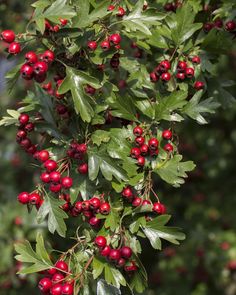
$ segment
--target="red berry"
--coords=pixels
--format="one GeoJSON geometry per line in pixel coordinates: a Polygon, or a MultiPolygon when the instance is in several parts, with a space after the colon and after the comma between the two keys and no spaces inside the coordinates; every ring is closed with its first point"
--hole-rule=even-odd
{"type": "Polygon", "coordinates": [[[63,188],[68,189],[71,187],[72,187],[73,183],[73,179],[70,177],[64,177],[61,179],[61,183],[63,187],[63,188]]]}
{"type": "Polygon", "coordinates": [[[151,205],[151,202],[148,200],[143,200],[142,202],[142,206],[151,205]]]}
{"type": "Polygon", "coordinates": [[[110,49],[110,42],[107,40],[105,40],[101,42],[101,47],[103,50],[107,50],[110,49]]]}
{"type": "Polygon", "coordinates": [[[89,219],[92,219],[90,218],[94,217],[93,212],[88,210],[89,211],[83,211],[82,214],[89,219]]]}
{"type": "Polygon", "coordinates": [[[50,177],[50,181],[54,182],[55,183],[59,182],[61,177],[61,176],[60,172],[56,171],[52,171],[49,175],[50,177]]]}
{"type": "Polygon", "coordinates": [[[169,143],[168,143],[164,146],[164,150],[168,152],[172,152],[173,150],[173,145],[169,143]]]}
{"type": "Polygon", "coordinates": [[[48,70],[48,66],[47,63],[43,62],[45,61],[40,61],[36,63],[35,63],[34,67],[34,71],[36,75],[40,76],[44,75],[47,71],[48,70]]]}
{"type": "Polygon", "coordinates": [[[130,152],[131,157],[134,158],[138,158],[139,157],[141,153],[140,149],[135,147],[136,148],[132,148],[130,152]]]}
{"type": "Polygon", "coordinates": [[[53,29],[51,29],[55,32],[58,32],[60,29],[59,25],[57,25],[53,26],[53,29]]]}
{"type": "Polygon", "coordinates": [[[167,72],[171,67],[171,65],[169,61],[168,60],[164,60],[160,62],[159,66],[161,71],[163,72],[167,72]]]}
{"type": "Polygon", "coordinates": [[[137,137],[142,135],[143,134],[143,130],[140,126],[136,126],[133,130],[133,134],[137,137]]]}
{"type": "Polygon", "coordinates": [[[122,196],[128,199],[134,198],[133,197],[133,193],[131,189],[132,188],[127,187],[125,188],[124,188],[122,192],[122,196]]]}
{"type": "Polygon", "coordinates": [[[41,198],[39,194],[37,193],[31,193],[29,196],[29,203],[33,205],[37,205],[40,204],[41,198]]]}
{"type": "Polygon", "coordinates": [[[42,278],[39,282],[38,286],[41,292],[45,293],[49,292],[52,286],[52,281],[48,278],[44,277],[46,278],[42,278]]]}
{"type": "Polygon", "coordinates": [[[60,183],[54,184],[56,183],[52,183],[51,185],[50,183],[49,190],[51,191],[55,193],[56,193],[60,192],[62,187],[60,183]]]}
{"type": "Polygon", "coordinates": [[[77,201],[74,206],[75,211],[79,213],[81,213],[83,209],[82,206],[82,202],[81,201],[77,201]]]}
{"type": "Polygon", "coordinates": [[[89,200],[90,208],[93,210],[95,210],[99,208],[101,203],[100,199],[96,197],[94,197],[89,200]]]}
{"type": "Polygon", "coordinates": [[[207,33],[211,31],[213,29],[214,25],[213,23],[208,23],[210,22],[206,23],[203,25],[203,29],[205,33],[207,33]]]}
{"type": "Polygon", "coordinates": [[[113,11],[115,8],[115,6],[113,5],[109,5],[107,9],[109,11],[113,11]]]}
{"type": "Polygon", "coordinates": [[[68,21],[67,19],[63,19],[61,18],[59,19],[62,26],[63,26],[67,25],[68,21]]]}
{"type": "Polygon", "coordinates": [[[109,245],[105,246],[104,248],[99,251],[101,252],[99,252],[101,256],[105,257],[109,256],[109,255],[111,251],[111,249],[109,245]]]}
{"type": "Polygon", "coordinates": [[[88,172],[88,164],[86,163],[82,163],[84,164],[79,165],[77,169],[77,171],[81,174],[87,174],[88,172]]]}
{"type": "Polygon", "coordinates": [[[20,144],[24,149],[28,149],[32,144],[30,139],[26,138],[24,139],[20,142],[20,144]]]}
{"type": "Polygon", "coordinates": [[[164,82],[168,82],[171,78],[171,74],[168,72],[166,72],[161,75],[161,80],[164,82]]]}
{"type": "Polygon", "coordinates": [[[87,46],[91,51],[95,51],[97,47],[97,42],[95,41],[88,41],[87,46]]]}
{"type": "Polygon", "coordinates": [[[16,42],[12,42],[9,46],[8,48],[8,52],[11,54],[17,55],[16,54],[20,53],[21,49],[21,47],[20,43],[16,42]]]}
{"type": "Polygon", "coordinates": [[[131,261],[131,265],[126,265],[124,268],[125,271],[129,273],[137,271],[138,268],[134,261],[131,261]]]}
{"type": "Polygon", "coordinates": [[[18,201],[22,204],[28,204],[29,200],[29,194],[26,192],[21,192],[18,196],[18,201]]]}
{"type": "Polygon", "coordinates": [[[64,272],[68,272],[68,265],[65,261],[61,260],[59,260],[55,263],[55,267],[60,270],[64,272]]]}
{"type": "Polygon", "coordinates": [[[50,181],[50,174],[46,172],[43,172],[40,177],[41,181],[45,183],[49,183],[50,181]]]}
{"type": "Polygon", "coordinates": [[[132,256],[132,252],[133,253],[131,248],[127,246],[123,246],[120,250],[121,256],[122,257],[126,259],[128,259],[132,256]]]}
{"type": "Polygon", "coordinates": [[[44,165],[45,169],[49,172],[56,170],[58,166],[56,161],[52,160],[46,160],[44,163],[44,165]]]}
{"type": "Polygon", "coordinates": [[[228,21],[227,23],[226,21],[225,28],[226,30],[230,32],[234,31],[236,28],[236,23],[233,21],[228,21]]]}
{"type": "Polygon", "coordinates": [[[105,202],[101,204],[99,210],[101,214],[106,215],[110,213],[111,207],[110,209],[110,204],[107,202],[105,202]]]}
{"type": "Polygon", "coordinates": [[[116,249],[111,249],[109,256],[109,259],[112,261],[118,261],[121,257],[121,255],[120,250],[116,249]]]}
{"type": "Polygon", "coordinates": [[[171,12],[175,11],[175,8],[173,3],[167,3],[164,5],[164,9],[168,12],[173,11],[171,12]]]}
{"type": "Polygon", "coordinates": [[[44,162],[48,160],[49,158],[49,152],[46,150],[42,150],[40,151],[39,152],[38,157],[39,161],[44,162]]]}
{"type": "Polygon", "coordinates": [[[34,71],[34,80],[38,83],[43,83],[46,79],[47,75],[46,77],[46,73],[42,74],[36,74],[34,71]]]}
{"type": "Polygon", "coordinates": [[[152,138],[148,141],[148,145],[151,150],[156,150],[158,148],[159,142],[156,138],[152,138]]]}
{"type": "Polygon", "coordinates": [[[179,72],[176,74],[176,78],[181,81],[183,81],[185,78],[185,74],[183,72],[179,72]]]}
{"type": "Polygon", "coordinates": [[[201,62],[201,60],[199,56],[193,56],[191,60],[192,60],[192,62],[196,64],[200,64],[201,62]]]}
{"type": "Polygon", "coordinates": [[[148,152],[149,148],[147,144],[143,144],[140,148],[140,151],[142,155],[146,155],[148,152]]]}
{"type": "Polygon", "coordinates": [[[24,128],[27,132],[30,132],[34,130],[34,125],[31,121],[30,123],[27,123],[24,128]]]}
{"type": "Polygon", "coordinates": [[[82,208],[85,212],[86,211],[90,210],[90,201],[88,200],[86,200],[82,202],[82,208]]]}
{"type": "Polygon", "coordinates": [[[21,68],[20,67],[20,71],[22,78],[24,78],[26,80],[31,80],[33,77],[34,70],[33,67],[27,64],[23,64],[21,68]]]}
{"type": "Polygon", "coordinates": [[[135,197],[132,202],[132,206],[137,207],[139,207],[142,203],[142,198],[138,197],[135,197]]]}
{"type": "Polygon", "coordinates": [[[170,139],[172,138],[172,134],[171,130],[163,130],[162,135],[163,139],[171,140],[170,139]]]}
{"type": "Polygon", "coordinates": [[[145,142],[145,138],[141,136],[140,137],[136,137],[135,139],[135,143],[139,146],[142,146],[145,142]]]}
{"type": "Polygon", "coordinates": [[[96,89],[90,85],[86,85],[85,90],[86,93],[90,95],[94,95],[96,93],[96,89]]]}
{"type": "Polygon", "coordinates": [[[188,78],[193,78],[195,73],[194,69],[190,67],[188,68],[186,68],[185,73],[188,78]]]}
{"type": "Polygon", "coordinates": [[[48,84],[43,84],[42,87],[44,90],[49,91],[52,89],[52,83],[50,82],[46,83],[48,84]]]}
{"type": "Polygon", "coordinates": [[[125,15],[125,11],[123,7],[119,7],[118,10],[117,16],[119,17],[123,17],[125,15]]]}
{"type": "Polygon", "coordinates": [[[194,84],[194,88],[198,91],[199,90],[204,89],[204,82],[198,81],[197,80],[194,84]]]}
{"type": "Polygon", "coordinates": [[[51,269],[47,270],[47,273],[51,276],[53,275],[58,271],[54,268],[49,268],[51,269]]]}
{"type": "Polygon", "coordinates": [[[181,72],[181,71],[185,71],[185,70],[187,67],[187,63],[184,61],[179,61],[177,66],[177,70],[181,72]]]}
{"type": "Polygon", "coordinates": [[[16,135],[17,140],[21,140],[27,137],[27,132],[24,130],[19,130],[16,135]]]}
{"type": "Polygon", "coordinates": [[[166,210],[165,206],[159,202],[157,202],[153,204],[153,206],[152,210],[157,213],[160,214],[165,214],[166,210]]]}
{"type": "Polygon", "coordinates": [[[74,292],[74,288],[73,284],[67,283],[65,283],[62,287],[62,295],[73,295],[74,292]]]}
{"type": "Polygon", "coordinates": [[[155,83],[156,82],[159,80],[159,76],[154,72],[151,72],[150,74],[150,78],[151,82],[155,83]]]}
{"type": "Polygon", "coordinates": [[[29,121],[29,116],[26,114],[21,114],[18,119],[21,125],[24,125],[28,123],[29,121]]]}
{"type": "Polygon", "coordinates": [[[58,283],[58,284],[53,285],[50,290],[50,294],[53,295],[61,295],[62,293],[62,284],[58,283]]]}
{"type": "Polygon", "coordinates": [[[143,166],[145,165],[145,158],[142,156],[138,156],[137,161],[137,165],[142,167],[143,166]]]}
{"type": "Polygon", "coordinates": [[[2,30],[1,37],[5,42],[10,43],[14,42],[15,38],[15,33],[11,30],[4,30],[3,32],[2,30]]]}
{"type": "Polygon", "coordinates": [[[25,62],[31,65],[35,64],[38,60],[37,54],[33,51],[29,51],[31,52],[27,52],[25,55],[25,62]]]}
{"type": "Polygon", "coordinates": [[[95,239],[95,244],[100,248],[104,248],[106,246],[107,242],[106,238],[103,236],[97,236],[95,239]]]}
{"type": "Polygon", "coordinates": [[[43,60],[45,63],[49,63],[49,64],[53,62],[55,58],[55,56],[54,52],[50,50],[46,50],[43,54],[42,56],[43,60]]]}
{"type": "Polygon", "coordinates": [[[121,40],[121,36],[118,34],[113,34],[109,37],[109,41],[114,44],[116,44],[114,45],[120,44],[121,40]]]}
{"type": "Polygon", "coordinates": [[[97,228],[101,225],[101,220],[96,217],[97,216],[92,216],[89,220],[89,224],[94,227],[97,228]]]}

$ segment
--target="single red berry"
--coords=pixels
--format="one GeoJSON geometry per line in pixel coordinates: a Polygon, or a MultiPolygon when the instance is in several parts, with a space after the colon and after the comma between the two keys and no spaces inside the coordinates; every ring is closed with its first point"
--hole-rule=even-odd
{"type": "Polygon", "coordinates": [[[53,193],[57,193],[60,192],[62,187],[60,183],[51,183],[49,187],[49,190],[53,192],[53,193]]]}
{"type": "Polygon", "coordinates": [[[94,197],[89,200],[90,208],[93,210],[95,210],[99,208],[101,203],[100,199],[96,197],[94,197]]]}
{"type": "Polygon", "coordinates": [[[171,78],[171,74],[168,72],[164,72],[166,73],[162,73],[161,78],[162,81],[164,82],[168,82],[171,78]]]}
{"type": "Polygon", "coordinates": [[[88,41],[87,46],[91,51],[95,51],[97,47],[97,42],[95,41],[88,41]]]}
{"type": "Polygon", "coordinates": [[[47,270],[47,273],[51,276],[52,276],[58,271],[54,268],[51,268],[47,270]]]}
{"type": "Polygon", "coordinates": [[[209,22],[207,24],[206,22],[203,26],[203,29],[205,33],[207,33],[211,31],[214,27],[214,24],[209,22]]]}
{"type": "Polygon", "coordinates": [[[172,152],[173,150],[173,145],[169,143],[168,143],[164,146],[164,150],[167,152],[172,152]]]}
{"type": "Polygon", "coordinates": [[[40,203],[41,199],[40,195],[37,193],[31,193],[29,196],[29,203],[33,205],[38,205],[40,203]]]}
{"type": "Polygon", "coordinates": [[[24,149],[28,149],[32,144],[30,139],[28,138],[23,139],[20,143],[20,144],[24,149]]]}
{"type": "Polygon", "coordinates": [[[54,182],[55,183],[59,182],[61,178],[61,176],[60,172],[56,171],[52,171],[49,175],[50,175],[50,181],[54,182]]]}
{"type": "Polygon", "coordinates": [[[107,202],[105,202],[101,204],[99,210],[101,214],[106,215],[110,213],[111,207],[110,209],[110,204],[107,202]]]}
{"type": "Polygon", "coordinates": [[[63,188],[68,189],[71,187],[72,187],[73,183],[73,179],[70,177],[64,177],[61,179],[61,183],[63,187],[63,188]]]}
{"type": "Polygon", "coordinates": [[[175,11],[175,8],[173,3],[167,3],[164,5],[164,9],[168,12],[170,12],[173,11],[171,12],[175,11]]]}
{"type": "Polygon", "coordinates": [[[14,42],[15,38],[15,33],[11,30],[4,30],[3,32],[2,30],[1,37],[5,42],[10,43],[14,42]]]}
{"type": "Polygon", "coordinates": [[[50,82],[47,83],[42,85],[42,88],[47,91],[50,91],[52,88],[52,83],[50,82]]]}
{"type": "Polygon", "coordinates": [[[17,140],[21,140],[26,138],[27,136],[27,132],[24,130],[19,130],[16,135],[17,140]]]}
{"type": "Polygon", "coordinates": [[[187,63],[184,61],[179,61],[177,66],[177,70],[180,72],[184,72],[185,71],[187,67],[187,63]]]}
{"type": "Polygon", "coordinates": [[[50,294],[53,295],[61,295],[62,293],[62,284],[58,283],[54,285],[53,285],[50,290],[50,294]]]}
{"type": "Polygon", "coordinates": [[[90,85],[87,84],[85,88],[85,92],[90,95],[94,95],[96,93],[96,89],[90,85]]]}
{"type": "Polygon", "coordinates": [[[120,250],[121,256],[122,257],[126,259],[130,259],[131,255],[132,257],[132,253],[133,253],[131,248],[127,246],[123,246],[120,250]]]}
{"type": "Polygon", "coordinates": [[[226,21],[225,28],[226,30],[230,32],[234,31],[236,28],[236,23],[233,21],[228,21],[227,23],[226,21]]]}
{"type": "Polygon", "coordinates": [[[97,216],[92,216],[89,220],[89,224],[92,226],[96,228],[100,227],[101,223],[101,220],[96,217],[97,216]]]}
{"type": "Polygon", "coordinates": [[[161,72],[167,72],[171,67],[171,65],[169,61],[168,60],[164,60],[162,61],[161,61],[159,65],[161,72]]]}
{"type": "Polygon", "coordinates": [[[42,76],[43,75],[48,71],[48,67],[47,63],[43,61],[38,61],[40,62],[35,63],[34,67],[34,71],[36,75],[42,76]]]}
{"type": "Polygon", "coordinates": [[[69,212],[71,208],[71,206],[70,202],[67,202],[61,206],[62,210],[66,212],[69,212]]]}
{"type": "Polygon", "coordinates": [[[77,171],[81,174],[87,174],[88,172],[88,164],[86,163],[82,163],[84,164],[81,164],[78,166],[77,171]]]}
{"type": "Polygon", "coordinates": [[[73,295],[74,291],[74,287],[73,284],[69,283],[65,283],[62,287],[62,295],[73,295]]]}
{"type": "Polygon", "coordinates": [[[107,244],[107,241],[105,237],[103,236],[97,236],[95,239],[95,243],[98,247],[103,249],[107,244]]]}
{"type": "Polygon", "coordinates": [[[115,6],[113,5],[109,5],[107,9],[107,11],[113,11],[115,8],[115,6]]]}
{"type": "Polygon", "coordinates": [[[54,52],[50,50],[46,50],[43,54],[42,56],[43,60],[45,63],[49,63],[49,64],[53,62],[55,58],[55,56],[54,52]]]}
{"type": "Polygon", "coordinates": [[[82,207],[83,211],[89,211],[90,209],[90,201],[88,200],[84,200],[82,203],[82,207]]]}
{"type": "Polygon", "coordinates": [[[67,25],[68,21],[69,20],[60,18],[59,20],[62,26],[63,26],[67,25]]]}
{"type": "Polygon", "coordinates": [[[88,210],[89,211],[83,211],[82,214],[88,219],[92,219],[90,218],[94,217],[94,215],[92,211],[88,210]]]}
{"type": "Polygon", "coordinates": [[[217,28],[222,28],[223,27],[223,23],[222,19],[219,18],[214,21],[214,26],[217,28]]]}
{"type": "Polygon", "coordinates": [[[121,40],[121,38],[120,34],[115,33],[117,34],[113,34],[109,37],[109,41],[114,44],[116,45],[120,44],[121,40]]]}
{"type": "Polygon", "coordinates": [[[162,135],[163,139],[171,140],[170,139],[172,138],[172,134],[171,130],[163,130],[162,135]]]}
{"type": "Polygon", "coordinates": [[[138,158],[140,156],[141,152],[139,148],[135,147],[131,149],[130,154],[132,158],[138,158]]]}
{"type": "MultiPolygon", "coordinates": [[[[39,161],[44,162],[48,160],[49,158],[49,152],[46,150],[42,150],[40,151],[39,152],[38,157],[39,161]]],[[[51,162],[50,163],[51,165],[51,162]]]]}
{"type": "Polygon", "coordinates": [[[52,160],[46,160],[44,163],[44,165],[45,169],[49,172],[56,170],[58,166],[56,161],[52,160]]]}
{"type": "Polygon", "coordinates": [[[158,148],[159,142],[156,138],[152,138],[148,141],[148,145],[151,150],[156,150],[158,148]]]}
{"type": "Polygon", "coordinates": [[[43,172],[40,177],[41,181],[45,183],[49,183],[51,181],[50,178],[50,174],[46,172],[43,172]]]}
{"type": "Polygon", "coordinates": [[[166,209],[164,205],[159,202],[157,202],[153,204],[153,206],[152,210],[157,213],[160,214],[164,214],[166,213],[166,209]]]}
{"type": "Polygon", "coordinates": [[[99,253],[100,253],[101,256],[105,257],[109,256],[109,255],[111,251],[111,249],[109,245],[107,245],[102,249],[101,249],[99,253]]]}
{"type": "Polygon", "coordinates": [[[123,17],[125,14],[126,13],[124,8],[123,7],[119,7],[118,10],[117,16],[119,17],[123,17]]]}
{"type": "Polygon", "coordinates": [[[24,78],[26,80],[31,80],[33,77],[34,70],[33,67],[27,64],[23,64],[20,69],[20,71],[22,78],[24,78]]]}
{"type": "Polygon", "coordinates": [[[12,42],[9,46],[8,48],[8,52],[11,54],[14,54],[15,55],[21,52],[21,47],[20,43],[16,42],[12,42]]]}
{"type": "Polygon", "coordinates": [[[65,261],[61,260],[59,260],[55,263],[55,267],[60,270],[64,272],[68,272],[68,265],[65,261]]]}
{"type": "Polygon", "coordinates": [[[133,134],[137,137],[142,135],[143,134],[143,130],[140,126],[136,126],[133,130],[133,134]]]}
{"type": "Polygon", "coordinates": [[[126,263],[126,260],[124,258],[120,258],[117,262],[116,265],[118,268],[122,268],[126,263]]]}
{"type": "Polygon", "coordinates": [[[121,253],[119,249],[111,249],[109,256],[109,259],[112,261],[118,261],[121,257],[121,253]]]}
{"type": "Polygon", "coordinates": [[[42,83],[46,80],[47,74],[46,73],[42,74],[36,74],[34,70],[34,80],[38,83],[42,83]]]}
{"type": "Polygon", "coordinates": [[[24,125],[28,123],[29,121],[29,115],[25,114],[21,114],[18,119],[21,125],[24,125]]]}
{"type": "Polygon", "coordinates": [[[185,73],[188,78],[193,78],[195,73],[194,69],[190,67],[188,67],[187,69],[186,67],[185,73]]]}
{"type": "Polygon", "coordinates": [[[145,138],[141,136],[140,137],[136,137],[135,139],[135,143],[139,146],[140,146],[144,145],[145,141],[145,138]]]}
{"type": "Polygon", "coordinates": [[[122,196],[128,199],[134,198],[133,197],[133,193],[131,189],[132,188],[127,187],[125,188],[124,188],[122,192],[122,196]]]}
{"type": "Polygon", "coordinates": [[[29,194],[26,192],[21,192],[18,196],[18,201],[22,204],[28,204],[29,202],[29,194]]]}
{"type": "Polygon", "coordinates": [[[148,145],[147,144],[144,144],[140,147],[140,151],[142,155],[146,155],[148,153],[149,149],[148,145]]]}
{"type": "Polygon", "coordinates": [[[59,25],[57,25],[53,26],[53,30],[52,28],[53,32],[58,32],[60,29],[59,25]]]}
{"type": "Polygon", "coordinates": [[[132,202],[132,206],[137,207],[139,207],[142,203],[142,198],[138,197],[135,197],[132,202]]]}
{"type": "Polygon", "coordinates": [[[34,130],[34,124],[31,122],[30,122],[26,124],[24,128],[27,132],[30,132],[34,130]]]}
{"type": "Polygon", "coordinates": [[[42,293],[46,293],[49,292],[52,286],[52,282],[49,278],[45,277],[43,278],[42,278],[39,282],[38,286],[40,290],[42,293]]]}
{"type": "Polygon", "coordinates": [[[125,271],[129,273],[133,273],[133,272],[137,271],[138,268],[134,261],[131,261],[131,265],[126,265],[124,268],[125,271]]]}
{"type": "Polygon", "coordinates": [[[100,45],[103,50],[107,50],[110,49],[110,42],[107,40],[105,40],[101,42],[101,45],[100,45]]]}
{"type": "Polygon", "coordinates": [[[31,52],[27,52],[25,55],[25,61],[26,63],[31,65],[35,64],[38,60],[37,54],[33,51],[29,51],[31,52]]]}
{"type": "Polygon", "coordinates": [[[204,82],[200,81],[196,81],[194,84],[194,88],[198,91],[199,90],[204,89],[204,82]]]}
{"type": "Polygon", "coordinates": [[[145,164],[145,158],[142,156],[138,156],[137,161],[137,165],[143,167],[145,164]]]}
{"type": "Polygon", "coordinates": [[[76,212],[81,213],[83,209],[82,206],[82,202],[80,201],[78,201],[74,204],[74,208],[76,212]]]}
{"type": "Polygon", "coordinates": [[[192,62],[196,64],[200,64],[201,62],[201,60],[199,56],[193,56],[191,60],[192,60],[192,62]]]}
{"type": "Polygon", "coordinates": [[[176,78],[181,81],[185,80],[186,76],[185,78],[185,73],[181,72],[179,72],[176,74],[176,78]]]}
{"type": "Polygon", "coordinates": [[[151,202],[150,201],[145,199],[145,200],[142,201],[142,206],[151,205],[151,202]]]}
{"type": "Polygon", "coordinates": [[[155,83],[156,82],[159,80],[159,76],[154,72],[151,72],[150,74],[150,78],[151,82],[155,83]]]}
{"type": "Polygon", "coordinates": [[[87,151],[87,145],[84,143],[82,144],[77,145],[76,150],[78,153],[85,154],[87,151]]]}

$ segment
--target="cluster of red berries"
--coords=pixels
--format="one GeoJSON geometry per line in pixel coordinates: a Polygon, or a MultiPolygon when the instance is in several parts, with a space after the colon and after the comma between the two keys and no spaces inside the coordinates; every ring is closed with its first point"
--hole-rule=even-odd
{"type": "MultiPolygon", "coordinates": [[[[116,16],[119,17],[123,17],[124,16],[126,12],[124,8],[120,6],[117,8],[117,13],[116,16]]],[[[116,9],[116,7],[113,5],[109,5],[107,9],[108,11],[112,11],[116,9]]]]}
{"type": "Polygon", "coordinates": [[[69,270],[68,264],[64,261],[60,260],[55,263],[55,267],[43,272],[44,277],[39,281],[38,286],[38,287],[42,293],[42,294],[61,295],[73,295],[74,293],[74,280],[70,278],[71,274],[69,270]]]}
{"type": "Polygon", "coordinates": [[[114,249],[107,245],[107,241],[105,237],[103,236],[97,236],[94,241],[96,245],[99,249],[99,253],[102,257],[106,258],[111,262],[115,264],[117,268],[123,268],[127,272],[135,272],[138,268],[134,260],[128,261],[131,259],[133,252],[131,248],[127,246],[123,246],[122,248],[118,249],[114,249]]]}
{"type": "Polygon", "coordinates": [[[179,1],[172,1],[174,2],[169,2],[164,5],[164,7],[165,11],[170,12],[176,12],[177,8],[181,7],[182,5],[183,4],[179,1]]]}
{"type": "Polygon", "coordinates": [[[29,193],[27,192],[21,192],[18,196],[18,201],[22,204],[26,205],[30,204],[31,205],[35,205],[37,209],[38,208],[42,205],[43,201],[42,197],[36,192],[29,193]]]}
{"type": "Polygon", "coordinates": [[[46,34],[50,32],[57,32],[59,31],[61,27],[63,27],[67,25],[68,21],[69,20],[65,19],[60,18],[60,20],[59,18],[60,24],[52,25],[51,24],[48,20],[45,20],[45,32],[46,34]]]}
{"type": "MultiPolygon", "coordinates": [[[[120,49],[120,46],[121,38],[120,34],[116,33],[109,36],[109,37],[102,41],[100,45],[103,50],[105,51],[110,49],[112,45],[114,45],[116,49],[120,49]]],[[[94,51],[97,49],[97,45],[98,46],[96,41],[88,41],[87,46],[90,51],[94,51]]]]}
{"type": "Polygon", "coordinates": [[[56,77],[55,75],[54,80],[56,84],[54,88],[53,89],[53,84],[50,80],[49,82],[42,85],[42,87],[49,95],[54,97],[58,100],[59,100],[63,99],[65,95],[63,94],[59,94],[58,89],[60,85],[61,85],[63,81],[64,80],[57,76],[56,77]]]}
{"type": "Polygon", "coordinates": [[[166,213],[166,209],[165,205],[159,202],[152,203],[150,200],[144,199],[140,197],[135,196],[135,195],[131,188],[129,187],[125,187],[122,192],[122,195],[125,200],[132,204],[133,207],[137,207],[141,206],[152,205],[152,208],[153,212],[160,214],[164,214],[166,213]]]}
{"type": "Polygon", "coordinates": [[[8,49],[8,53],[16,55],[17,54],[21,52],[21,47],[20,43],[15,41],[15,33],[11,30],[3,30],[1,34],[1,40],[6,41],[4,42],[9,43],[8,49]]]}
{"type": "Polygon", "coordinates": [[[27,52],[25,55],[25,64],[23,64],[20,70],[21,76],[26,80],[31,80],[33,79],[33,77],[36,82],[41,83],[45,80],[47,76],[47,72],[49,67],[54,60],[55,56],[54,52],[50,50],[46,50],[43,54],[38,55],[33,51],[27,52]]]}
{"type": "Polygon", "coordinates": [[[84,160],[85,157],[87,153],[87,145],[84,143],[79,144],[78,142],[74,141],[72,141],[68,150],[67,151],[67,155],[71,158],[78,160],[80,162],[77,168],[77,171],[81,174],[87,174],[88,172],[88,165],[84,160]]]}
{"type": "Polygon", "coordinates": [[[203,29],[205,33],[206,33],[210,32],[213,28],[220,29],[224,28],[227,31],[233,33],[231,32],[235,32],[236,28],[236,22],[232,20],[225,22],[225,24],[224,24],[222,19],[218,18],[213,22],[208,22],[203,25],[203,29]]]}
{"type": "Polygon", "coordinates": [[[95,215],[99,213],[103,215],[107,215],[110,213],[111,207],[109,203],[104,201],[97,197],[94,197],[89,200],[79,201],[76,202],[71,210],[71,214],[74,218],[75,217],[82,213],[87,219],[87,220],[90,225],[96,229],[100,227],[101,225],[102,220],[96,217],[97,216],[95,215]]]}

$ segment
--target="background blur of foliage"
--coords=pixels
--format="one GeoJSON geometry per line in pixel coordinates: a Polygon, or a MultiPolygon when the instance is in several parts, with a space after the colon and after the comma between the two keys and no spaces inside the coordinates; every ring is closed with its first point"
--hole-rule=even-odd
{"type": "MultiPolygon", "coordinates": [[[[186,184],[180,189],[173,189],[161,187],[169,213],[174,216],[175,225],[183,228],[187,235],[187,239],[178,247],[167,247],[157,256],[147,244],[145,256],[145,263],[150,275],[150,290],[145,293],[149,295],[206,295],[219,294],[232,295],[236,294],[236,272],[230,271],[228,266],[234,262],[236,268],[236,246],[235,223],[236,193],[235,182],[236,168],[235,161],[236,139],[236,105],[228,93],[220,93],[216,90],[214,95],[221,95],[222,100],[227,99],[230,106],[226,109],[219,109],[217,116],[213,117],[209,125],[199,126],[190,120],[178,132],[179,136],[180,148],[186,159],[193,159],[198,167],[190,176],[186,184]]],[[[17,147],[14,141],[15,135],[15,128],[0,128],[0,173],[1,177],[0,186],[0,251],[1,255],[0,272],[0,294],[12,295],[17,294],[37,294],[34,277],[27,277],[28,281],[23,277],[14,276],[20,265],[13,260],[13,243],[25,238],[34,240],[36,230],[45,230],[35,225],[33,215],[28,215],[25,209],[16,203],[16,197],[18,193],[31,187],[33,170],[27,157],[17,147]]],[[[31,14],[30,5],[33,1],[5,0],[0,0],[0,30],[8,28],[23,33],[25,25],[31,14]]],[[[30,85],[20,82],[15,88],[14,92],[9,95],[6,91],[3,78],[4,72],[15,64],[4,59],[0,48],[0,117],[4,114],[6,107],[13,108],[17,104],[18,98],[30,85]]],[[[235,73],[236,69],[236,47],[229,49],[228,56],[222,59],[216,73],[221,79],[226,77],[236,81],[235,73]]],[[[159,183],[156,183],[156,190],[158,193],[159,183]]],[[[233,85],[235,97],[236,95],[236,87],[233,85]]],[[[213,85],[215,90],[219,85],[213,85]]]]}

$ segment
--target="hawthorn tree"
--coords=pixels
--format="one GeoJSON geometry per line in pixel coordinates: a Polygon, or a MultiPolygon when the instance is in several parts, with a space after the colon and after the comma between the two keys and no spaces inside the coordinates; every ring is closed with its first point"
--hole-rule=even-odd
{"type": "MultiPolygon", "coordinates": [[[[47,224],[49,232],[62,237],[65,248],[62,252],[45,243],[42,234],[38,232],[35,248],[27,241],[16,245],[16,259],[24,264],[21,274],[40,273],[39,289],[47,294],[90,294],[96,290],[97,294],[142,293],[147,286],[147,275],[140,258],[143,239],[148,239],[155,250],[162,250],[162,239],[177,245],[185,236],[180,229],[167,225],[170,219],[166,205],[158,184],[164,181],[171,186],[178,187],[183,184],[188,172],[195,168],[193,161],[185,161],[179,151],[179,139],[176,129],[185,120],[192,119],[201,124],[207,124],[207,114],[214,113],[220,102],[211,97],[216,81],[214,66],[224,52],[222,45],[230,47],[234,38],[236,25],[229,12],[235,8],[233,1],[224,1],[220,4],[203,5],[201,1],[181,1],[170,3],[163,1],[94,1],[40,0],[32,4],[34,10],[24,33],[15,34],[11,29],[2,31],[1,36],[9,58],[16,56],[20,63],[6,75],[11,90],[18,79],[24,79],[35,85],[19,103],[20,107],[16,110],[9,109],[0,124],[6,126],[13,124],[17,126],[16,141],[31,158],[38,173],[35,190],[31,192],[20,192],[17,200],[31,211],[39,224],[47,224]]],[[[217,86],[223,91],[227,85],[225,81],[217,86]]]]}

